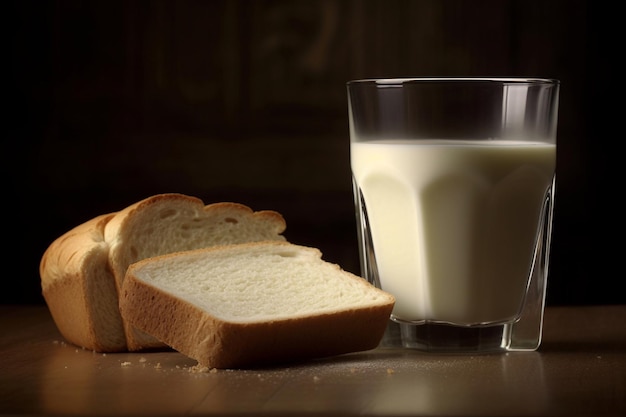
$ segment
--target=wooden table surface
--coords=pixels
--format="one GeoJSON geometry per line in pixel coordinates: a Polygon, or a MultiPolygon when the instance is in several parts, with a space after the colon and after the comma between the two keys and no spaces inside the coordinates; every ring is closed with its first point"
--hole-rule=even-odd
{"type": "Polygon", "coordinates": [[[552,307],[546,311],[543,344],[539,351],[481,355],[452,355],[428,354],[405,350],[380,349],[274,368],[196,372],[194,361],[174,351],[143,353],[98,354],[63,342],[45,306],[0,306],[0,415],[129,416],[198,416],[202,415],[331,416],[345,415],[390,416],[626,416],[626,306],[552,307]]]}

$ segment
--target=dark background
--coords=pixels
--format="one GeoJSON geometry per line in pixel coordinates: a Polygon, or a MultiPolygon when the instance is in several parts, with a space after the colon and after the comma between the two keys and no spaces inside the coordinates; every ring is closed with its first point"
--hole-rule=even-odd
{"type": "Polygon", "coordinates": [[[4,97],[7,132],[3,142],[3,177],[9,180],[3,196],[6,278],[14,287],[0,292],[0,303],[42,303],[37,265],[43,252],[56,237],[95,215],[120,209],[151,194],[177,191],[201,197],[206,203],[229,200],[244,203],[255,209],[280,210],[288,222],[286,237],[295,243],[319,247],[326,258],[353,272],[359,272],[349,164],[346,81],[358,78],[406,76],[534,76],[560,79],[562,83],[558,137],[556,212],[548,304],[605,304],[626,302],[620,287],[625,274],[614,266],[620,258],[620,197],[611,197],[624,187],[611,187],[608,182],[614,172],[607,160],[619,147],[600,147],[598,142],[618,144],[621,120],[609,117],[609,109],[618,110],[624,105],[611,99],[618,84],[613,77],[623,45],[611,36],[610,10],[602,9],[604,2],[573,0],[493,0],[459,1],[450,0],[162,1],[14,1],[4,3],[8,45],[3,62],[10,76],[4,97]]]}

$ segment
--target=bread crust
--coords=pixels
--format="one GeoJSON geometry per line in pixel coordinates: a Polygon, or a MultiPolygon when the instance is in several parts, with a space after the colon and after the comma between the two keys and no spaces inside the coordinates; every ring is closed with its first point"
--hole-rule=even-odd
{"type": "MultiPolygon", "coordinates": [[[[225,321],[213,316],[199,307],[166,292],[138,278],[134,272],[144,264],[156,260],[152,258],[135,264],[129,268],[120,297],[120,306],[123,316],[135,326],[151,334],[171,347],[196,360],[200,365],[212,368],[245,368],[277,363],[286,363],[299,360],[331,356],[351,352],[373,349],[378,345],[386,328],[395,300],[390,294],[386,294],[385,302],[370,306],[340,309],[334,312],[289,318],[245,323],[225,321]]],[[[267,241],[236,246],[251,248],[268,244],[267,241]]],[[[337,266],[338,271],[353,279],[362,279],[342,270],[337,266]]],[[[224,250],[218,247],[194,252],[207,252],[224,250]]],[[[177,254],[168,254],[157,259],[166,259],[177,254]]],[[[270,242],[277,245],[292,245],[288,243],[270,242]]]]}
{"type": "Polygon", "coordinates": [[[103,235],[105,225],[115,215],[112,213],[98,216],[70,230],[55,240],[45,251],[40,262],[40,271],[42,294],[58,329],[64,338],[74,344],[94,351],[109,352],[122,351],[126,349],[126,342],[123,330],[122,319],[118,309],[118,296],[113,276],[108,269],[108,247],[103,235]]]}

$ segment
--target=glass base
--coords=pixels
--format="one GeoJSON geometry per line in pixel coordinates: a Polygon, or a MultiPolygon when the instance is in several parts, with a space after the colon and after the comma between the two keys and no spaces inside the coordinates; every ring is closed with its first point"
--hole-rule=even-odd
{"type": "Polygon", "coordinates": [[[487,353],[513,351],[532,351],[538,349],[539,340],[521,342],[514,337],[515,323],[510,323],[486,326],[469,327],[435,323],[414,324],[406,323],[400,323],[390,320],[379,347],[394,348],[408,348],[426,352],[449,353],[487,353]]]}

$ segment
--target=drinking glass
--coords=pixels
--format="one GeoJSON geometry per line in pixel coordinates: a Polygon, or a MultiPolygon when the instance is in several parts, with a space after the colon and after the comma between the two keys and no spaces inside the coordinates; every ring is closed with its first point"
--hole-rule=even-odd
{"type": "Polygon", "coordinates": [[[527,78],[405,78],[355,80],[347,83],[349,110],[350,150],[362,274],[370,282],[395,296],[396,303],[381,345],[444,352],[474,352],[536,350],[541,340],[555,191],[556,139],[559,80],[527,78]]]}

